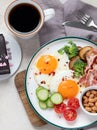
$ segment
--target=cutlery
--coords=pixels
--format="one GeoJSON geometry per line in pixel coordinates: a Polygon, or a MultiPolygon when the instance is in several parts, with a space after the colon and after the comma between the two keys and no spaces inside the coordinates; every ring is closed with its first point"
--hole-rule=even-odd
{"type": "Polygon", "coordinates": [[[66,21],[62,23],[62,26],[67,26],[74,27],[87,30],[90,31],[97,32],[97,28],[96,28],[92,26],[88,26],[85,24],[84,24],[80,21],[66,21]]]}
{"type": "Polygon", "coordinates": [[[85,13],[81,12],[78,17],[80,18],[81,16],[80,22],[84,24],[89,27],[92,27],[97,28],[97,26],[94,21],[92,17],[85,13]]]}

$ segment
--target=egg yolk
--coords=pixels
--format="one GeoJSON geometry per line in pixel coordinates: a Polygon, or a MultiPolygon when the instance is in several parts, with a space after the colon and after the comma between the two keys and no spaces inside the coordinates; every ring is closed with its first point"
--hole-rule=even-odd
{"type": "Polygon", "coordinates": [[[79,90],[79,88],[76,82],[72,80],[65,80],[67,81],[63,81],[59,84],[58,88],[58,92],[62,95],[64,99],[67,98],[67,99],[72,98],[76,96],[79,90]]]}
{"type": "Polygon", "coordinates": [[[54,71],[57,67],[57,63],[58,63],[57,59],[53,56],[49,55],[44,55],[40,57],[37,63],[37,65],[36,65],[40,72],[44,74],[49,74],[53,72],[54,72],[54,71]]]}

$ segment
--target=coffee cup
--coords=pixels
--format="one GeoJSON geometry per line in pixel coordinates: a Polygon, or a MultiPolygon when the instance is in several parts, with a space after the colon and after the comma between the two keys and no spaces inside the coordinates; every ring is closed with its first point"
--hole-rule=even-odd
{"type": "Polygon", "coordinates": [[[43,10],[39,3],[33,0],[16,0],[11,3],[10,3],[5,12],[4,18],[6,25],[8,28],[15,36],[25,39],[31,38],[39,32],[42,27],[44,23],[45,22],[53,17],[54,17],[55,13],[55,10],[52,8],[48,8],[50,9],[43,10]]]}

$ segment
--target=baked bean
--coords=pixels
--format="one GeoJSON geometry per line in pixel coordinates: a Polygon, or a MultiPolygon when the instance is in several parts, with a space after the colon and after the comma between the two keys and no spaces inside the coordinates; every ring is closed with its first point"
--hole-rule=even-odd
{"type": "Polygon", "coordinates": [[[90,94],[89,97],[89,98],[93,98],[95,95],[94,94],[90,94]]]}
{"type": "Polygon", "coordinates": [[[97,101],[97,97],[94,98],[95,102],[97,101]]]}
{"type": "Polygon", "coordinates": [[[97,94],[97,91],[95,90],[91,90],[92,95],[93,94],[97,94]]]}
{"type": "Polygon", "coordinates": [[[96,100],[95,105],[97,108],[97,102],[96,100]]]}
{"type": "Polygon", "coordinates": [[[84,96],[81,98],[86,99],[87,99],[87,96],[84,96]]]}
{"type": "Polygon", "coordinates": [[[89,102],[91,102],[92,103],[96,101],[93,99],[93,98],[89,98],[89,102]]]}
{"type": "Polygon", "coordinates": [[[84,102],[82,103],[88,103],[88,99],[86,99],[82,101],[84,102]]]}
{"type": "Polygon", "coordinates": [[[92,111],[91,107],[85,107],[86,110],[90,112],[92,111]]]}
{"type": "Polygon", "coordinates": [[[91,93],[90,92],[89,90],[87,93],[86,91],[86,96],[89,97],[91,93]]]}
{"type": "Polygon", "coordinates": [[[95,106],[93,106],[92,109],[93,111],[97,111],[97,107],[95,106]]]}
{"type": "Polygon", "coordinates": [[[94,106],[94,103],[89,102],[89,104],[88,102],[89,106],[94,106]]]}
{"type": "Polygon", "coordinates": [[[84,105],[84,107],[89,107],[89,104],[87,103],[82,105],[84,105]]]}

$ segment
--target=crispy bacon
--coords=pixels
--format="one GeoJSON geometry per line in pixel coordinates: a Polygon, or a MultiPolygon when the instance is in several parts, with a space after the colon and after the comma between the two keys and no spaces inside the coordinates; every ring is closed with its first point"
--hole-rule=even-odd
{"type": "Polygon", "coordinates": [[[81,77],[79,82],[81,82],[79,83],[87,87],[88,86],[90,86],[97,85],[97,50],[93,49],[91,52],[91,53],[88,54],[86,58],[87,60],[87,67],[85,69],[85,75],[82,77],[81,77]]]}

